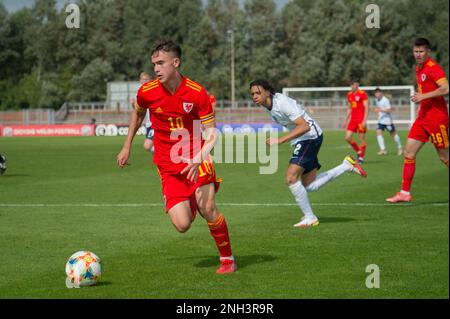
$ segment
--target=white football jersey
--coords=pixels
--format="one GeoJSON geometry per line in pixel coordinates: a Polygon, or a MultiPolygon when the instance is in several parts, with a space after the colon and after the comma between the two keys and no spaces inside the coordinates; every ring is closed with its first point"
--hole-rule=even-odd
{"type": "Polygon", "coordinates": [[[387,110],[391,109],[391,105],[389,99],[384,96],[380,99],[381,100],[376,99],[376,106],[382,110],[381,112],[379,112],[378,118],[378,122],[379,124],[388,125],[392,125],[393,123],[391,114],[383,111],[383,110],[387,110]]]}
{"type": "Polygon", "coordinates": [[[146,115],[144,121],[146,129],[147,128],[151,127],[150,115],[149,110],[148,108],[146,111],[146,115]]]}
{"type": "Polygon", "coordinates": [[[319,137],[323,132],[317,122],[308,115],[301,105],[297,104],[295,100],[277,92],[273,97],[272,102],[272,108],[270,111],[266,109],[266,110],[274,121],[291,131],[296,127],[295,120],[301,117],[307,122],[310,127],[310,131],[301,136],[290,141],[290,144],[293,145],[299,141],[315,139],[319,137]]]}

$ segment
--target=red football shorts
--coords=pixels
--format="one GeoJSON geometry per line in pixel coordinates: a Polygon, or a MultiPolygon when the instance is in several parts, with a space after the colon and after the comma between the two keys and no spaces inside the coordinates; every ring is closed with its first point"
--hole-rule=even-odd
{"type": "Polygon", "coordinates": [[[218,191],[221,180],[216,178],[214,167],[212,162],[208,160],[204,160],[198,168],[197,180],[195,183],[187,179],[187,173],[181,174],[180,173],[176,174],[165,171],[163,167],[158,167],[158,171],[161,178],[162,188],[162,193],[165,201],[166,211],[167,212],[174,206],[179,203],[189,199],[193,217],[198,209],[195,194],[195,190],[200,187],[211,183],[215,183],[215,191],[218,191]]]}
{"type": "Polygon", "coordinates": [[[349,124],[348,122],[347,130],[352,132],[359,133],[366,133],[367,131],[367,127],[363,127],[362,123],[359,121],[350,120],[349,124]]]}
{"type": "Polygon", "coordinates": [[[437,113],[432,116],[427,116],[427,118],[421,117],[417,118],[412,126],[408,135],[408,138],[414,139],[425,143],[429,141],[434,145],[436,149],[445,149],[449,147],[449,140],[448,136],[449,124],[449,120],[448,115],[442,115],[441,113],[437,113]]]}

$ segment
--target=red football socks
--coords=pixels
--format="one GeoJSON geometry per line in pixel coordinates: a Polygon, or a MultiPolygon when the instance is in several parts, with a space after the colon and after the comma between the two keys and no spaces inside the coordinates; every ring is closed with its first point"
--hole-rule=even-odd
{"type": "Polygon", "coordinates": [[[366,145],[365,144],[361,144],[359,156],[363,158],[364,158],[366,149],[366,145]]]}
{"type": "Polygon", "coordinates": [[[207,223],[211,234],[215,241],[220,254],[220,258],[232,257],[231,246],[227,225],[224,217],[220,212],[215,220],[207,223]]]}
{"type": "Polygon", "coordinates": [[[406,157],[404,159],[403,174],[402,187],[402,191],[409,192],[410,192],[412,182],[415,172],[415,165],[416,167],[415,159],[411,159],[406,157]]]}
{"type": "Polygon", "coordinates": [[[352,147],[357,153],[361,150],[360,149],[355,141],[351,140],[353,141],[349,142],[349,143],[352,147]]]}

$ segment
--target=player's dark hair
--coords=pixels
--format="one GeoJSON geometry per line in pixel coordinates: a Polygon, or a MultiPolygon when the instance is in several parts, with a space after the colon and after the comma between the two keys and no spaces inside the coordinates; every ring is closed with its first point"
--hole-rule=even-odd
{"type": "Polygon", "coordinates": [[[172,40],[170,39],[166,39],[162,38],[164,39],[160,39],[155,43],[154,47],[151,52],[151,55],[159,51],[170,52],[174,54],[177,58],[181,59],[182,53],[181,47],[172,40]]]}
{"type": "Polygon", "coordinates": [[[429,41],[425,38],[416,38],[414,41],[414,46],[417,47],[424,46],[429,49],[430,49],[431,45],[429,41]]]}
{"type": "Polygon", "coordinates": [[[276,91],[267,80],[263,79],[258,79],[251,82],[249,88],[250,86],[250,90],[253,86],[260,86],[264,88],[265,90],[269,91],[271,95],[273,95],[277,92],[276,91]]]}
{"type": "Polygon", "coordinates": [[[382,92],[382,90],[381,89],[377,87],[374,91],[375,92],[382,92]]]}
{"type": "Polygon", "coordinates": [[[350,84],[356,83],[360,83],[360,79],[357,77],[352,77],[350,81],[350,84]]]}

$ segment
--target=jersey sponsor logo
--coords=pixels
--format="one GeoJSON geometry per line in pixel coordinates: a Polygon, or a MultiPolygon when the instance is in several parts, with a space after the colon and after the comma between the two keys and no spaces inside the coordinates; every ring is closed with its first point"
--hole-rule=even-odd
{"type": "Polygon", "coordinates": [[[194,103],[184,102],[183,103],[183,108],[186,113],[190,113],[192,110],[194,106],[194,103]]]}
{"type": "Polygon", "coordinates": [[[426,65],[429,67],[431,67],[435,65],[435,63],[433,61],[429,60],[426,65]]]}
{"type": "Polygon", "coordinates": [[[421,80],[424,81],[426,80],[426,74],[422,74],[421,76],[421,80]]]}
{"type": "Polygon", "coordinates": [[[160,107],[159,107],[154,111],[157,113],[163,113],[163,109],[160,107]]]}
{"type": "Polygon", "coordinates": [[[359,96],[356,96],[355,99],[357,102],[361,99],[360,98],[359,96]]]}

